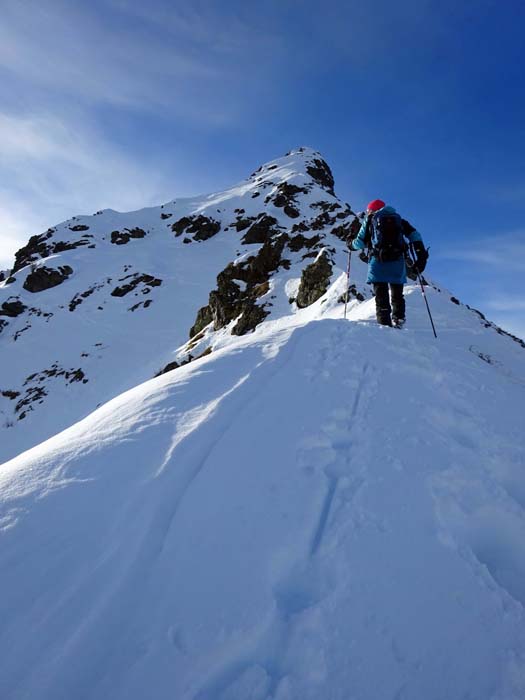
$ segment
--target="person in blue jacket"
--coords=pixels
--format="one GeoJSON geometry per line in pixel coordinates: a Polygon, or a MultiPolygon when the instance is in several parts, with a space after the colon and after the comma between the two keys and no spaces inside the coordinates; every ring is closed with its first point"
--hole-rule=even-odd
{"type": "Polygon", "coordinates": [[[373,285],[376,303],[376,317],[379,324],[399,327],[405,323],[405,303],[403,288],[407,280],[405,259],[406,239],[412,244],[416,259],[413,270],[420,273],[424,270],[428,256],[420,234],[409,222],[401,218],[394,208],[377,199],[368,204],[366,216],[357,235],[350,243],[351,250],[368,250],[368,271],[367,282],[373,285]]]}

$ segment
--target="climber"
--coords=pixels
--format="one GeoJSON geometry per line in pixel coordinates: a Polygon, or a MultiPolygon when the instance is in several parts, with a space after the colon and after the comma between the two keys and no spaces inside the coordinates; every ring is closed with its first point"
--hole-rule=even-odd
{"type": "Polygon", "coordinates": [[[400,327],[405,323],[405,301],[402,288],[406,282],[406,269],[405,256],[407,249],[406,238],[411,245],[415,258],[413,265],[414,272],[422,273],[426,265],[428,255],[419,232],[407,221],[400,216],[393,207],[387,205],[382,200],[376,199],[368,204],[367,215],[354,239],[348,239],[349,249],[368,251],[368,271],[367,282],[373,284],[376,303],[376,317],[379,324],[400,327]]]}

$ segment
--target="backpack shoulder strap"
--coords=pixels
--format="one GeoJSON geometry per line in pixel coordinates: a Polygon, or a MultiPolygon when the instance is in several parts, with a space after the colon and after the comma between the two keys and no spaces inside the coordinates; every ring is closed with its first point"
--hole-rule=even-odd
{"type": "Polygon", "coordinates": [[[412,233],[417,230],[405,219],[403,218],[401,219],[403,230],[404,235],[408,237],[412,233]]]}

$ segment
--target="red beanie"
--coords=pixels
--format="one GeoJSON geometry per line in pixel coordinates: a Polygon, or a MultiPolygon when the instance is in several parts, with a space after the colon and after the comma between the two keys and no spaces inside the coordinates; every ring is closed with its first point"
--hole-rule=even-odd
{"type": "Polygon", "coordinates": [[[377,211],[381,209],[385,206],[385,202],[379,199],[378,199],[371,201],[367,206],[367,210],[370,211],[377,211]]]}

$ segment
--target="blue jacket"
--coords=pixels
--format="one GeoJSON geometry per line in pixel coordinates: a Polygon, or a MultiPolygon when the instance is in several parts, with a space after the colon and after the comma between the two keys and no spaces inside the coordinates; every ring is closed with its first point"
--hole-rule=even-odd
{"type": "MultiPolygon", "coordinates": [[[[369,261],[368,270],[367,282],[372,283],[381,283],[404,284],[407,280],[404,256],[398,260],[390,262],[382,262],[374,256],[371,256],[369,261]]],[[[365,239],[367,227],[367,219],[365,219],[362,224],[357,236],[352,242],[352,248],[355,250],[359,249],[363,250],[368,248],[368,243],[365,239]]],[[[413,243],[417,241],[422,241],[421,235],[407,221],[403,220],[404,234],[409,242],[413,243]]],[[[386,206],[379,211],[386,213],[395,213],[395,209],[390,206],[386,206]]]]}

